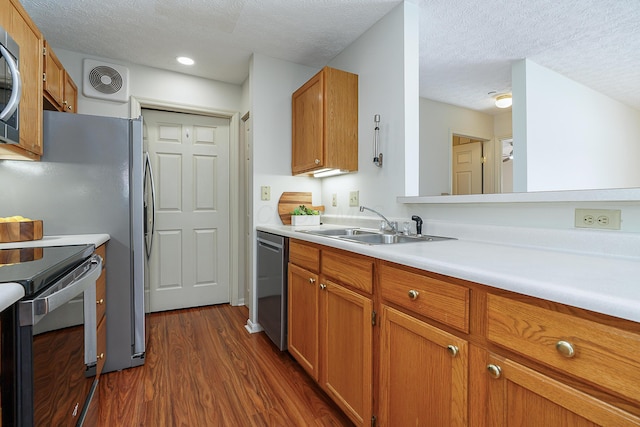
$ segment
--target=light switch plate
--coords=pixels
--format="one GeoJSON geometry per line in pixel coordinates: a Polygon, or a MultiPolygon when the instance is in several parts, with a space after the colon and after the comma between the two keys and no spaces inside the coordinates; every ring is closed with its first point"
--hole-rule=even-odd
{"type": "Polygon", "coordinates": [[[349,194],[349,206],[351,207],[355,207],[359,206],[359,191],[351,191],[349,194]]]}
{"type": "Polygon", "coordinates": [[[264,201],[269,201],[270,199],[270,186],[261,186],[261,200],[264,201]]]}

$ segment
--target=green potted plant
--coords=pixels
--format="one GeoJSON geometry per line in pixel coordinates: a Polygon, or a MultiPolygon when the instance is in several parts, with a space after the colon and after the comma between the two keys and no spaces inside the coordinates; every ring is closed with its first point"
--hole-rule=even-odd
{"type": "Polygon", "coordinates": [[[304,205],[300,205],[291,212],[291,224],[295,226],[302,225],[320,225],[320,218],[319,211],[312,209],[308,208],[304,205]]]}

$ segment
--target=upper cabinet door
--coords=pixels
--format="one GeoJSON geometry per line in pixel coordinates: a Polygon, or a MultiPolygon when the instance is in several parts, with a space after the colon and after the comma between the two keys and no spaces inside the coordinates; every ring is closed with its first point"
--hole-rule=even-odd
{"type": "Polygon", "coordinates": [[[323,148],[324,130],[323,88],[324,84],[324,73],[318,73],[309,81],[293,94],[292,101],[292,108],[293,114],[292,121],[293,125],[292,134],[293,143],[292,148],[292,174],[296,174],[324,166],[323,148]]]}
{"type": "Polygon", "coordinates": [[[322,169],[338,169],[344,172],[353,172],[358,170],[358,76],[341,70],[325,67],[292,95],[292,175],[311,174],[322,169]]]}
{"type": "Polygon", "coordinates": [[[44,96],[57,110],[61,110],[64,99],[64,76],[65,72],[64,68],[52,49],[46,41],[44,42],[43,57],[43,72],[44,70],[43,84],[44,96]]]}

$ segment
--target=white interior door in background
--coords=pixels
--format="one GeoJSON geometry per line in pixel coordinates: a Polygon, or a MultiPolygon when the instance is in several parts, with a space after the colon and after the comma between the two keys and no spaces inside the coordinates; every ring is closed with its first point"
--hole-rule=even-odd
{"type": "Polygon", "coordinates": [[[156,190],[156,214],[154,243],[149,261],[150,283],[149,299],[152,312],[229,302],[230,273],[229,242],[229,147],[230,143],[229,119],[143,109],[143,121],[145,128],[145,137],[153,168],[156,190]]]}
{"type": "Polygon", "coordinates": [[[479,142],[453,146],[453,164],[452,183],[453,185],[452,194],[457,195],[482,194],[482,143],[479,142]]]}

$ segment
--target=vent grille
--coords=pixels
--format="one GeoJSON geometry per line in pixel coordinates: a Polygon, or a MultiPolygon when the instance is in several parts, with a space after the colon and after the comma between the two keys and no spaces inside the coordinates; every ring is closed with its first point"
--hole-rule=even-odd
{"type": "Polygon", "coordinates": [[[113,94],[122,89],[123,82],[122,77],[118,71],[108,66],[99,66],[92,69],[89,74],[89,80],[93,88],[102,93],[109,94],[113,94]]]}
{"type": "Polygon", "coordinates": [[[123,66],[101,62],[89,59],[84,59],[83,87],[83,94],[88,97],[101,99],[118,102],[127,102],[129,97],[128,88],[128,69],[123,66]]]}

